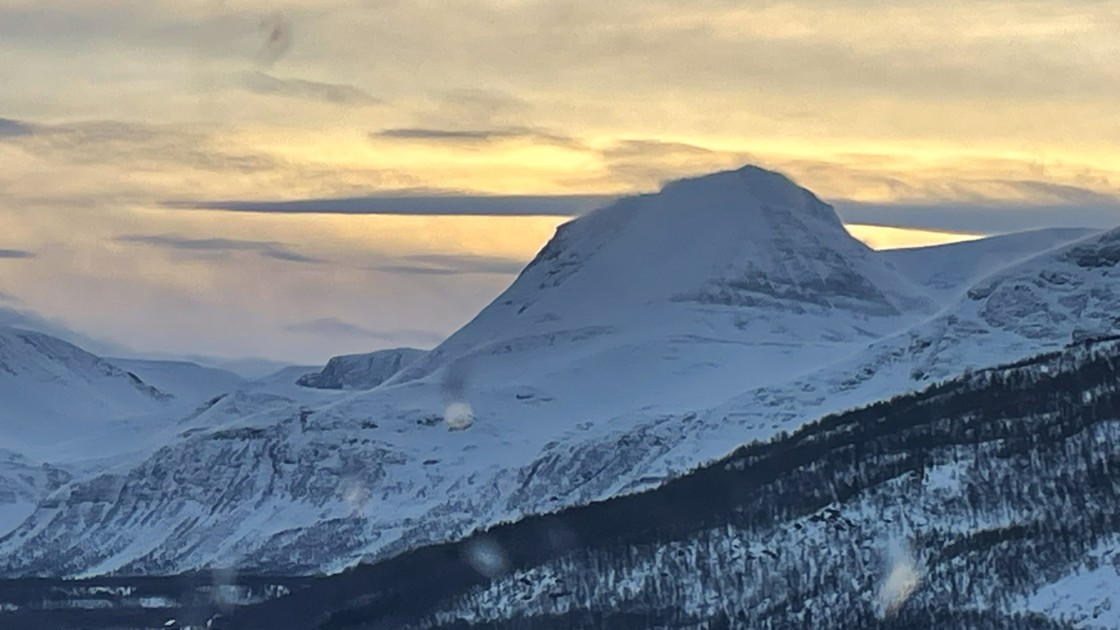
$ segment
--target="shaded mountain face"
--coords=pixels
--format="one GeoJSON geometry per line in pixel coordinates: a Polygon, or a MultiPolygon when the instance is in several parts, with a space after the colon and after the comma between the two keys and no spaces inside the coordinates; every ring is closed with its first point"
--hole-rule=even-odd
{"type": "Polygon", "coordinates": [[[332,571],[466,535],[477,528],[650,489],[743,445],[794,430],[811,420],[921,388],[936,380],[1065,345],[1080,325],[1112,305],[1111,241],[1100,234],[1028,259],[985,242],[972,245],[973,263],[953,266],[961,258],[930,247],[928,263],[956,274],[963,286],[936,294],[939,310],[923,295],[929,277],[899,265],[848,237],[828,207],[778,174],[745,169],[671,184],[662,193],[632,198],[569,224],[505,293],[439,348],[369,391],[343,392],[294,386],[298,374],[286,371],[265,383],[247,384],[183,417],[163,447],[134,464],[58,488],[13,534],[0,540],[0,571],[8,574],[171,573],[209,567],[291,574],[332,571]],[[1067,278],[1047,327],[1029,328],[1030,318],[989,318],[990,313],[1010,309],[1051,266],[1067,278]],[[1028,288],[973,297],[965,284],[978,275],[1007,287],[1020,283],[1028,288]],[[449,431],[452,412],[474,419],[466,430],[449,431]],[[766,282],[747,282],[742,278],[763,269],[766,282]],[[984,262],[985,251],[1006,262],[984,262]]]}
{"type": "Polygon", "coordinates": [[[1120,425],[1120,340],[1071,345],[1062,351],[979,372],[854,411],[831,416],[763,444],[755,444],[652,491],[497,527],[454,544],[416,550],[391,560],[324,579],[304,592],[242,611],[230,624],[239,629],[308,627],[381,629],[480,628],[892,628],[1059,629],[1116,627],[1120,605],[1120,425]]]}
{"type": "Polygon", "coordinates": [[[0,536],[17,526],[33,512],[41,499],[70,480],[72,476],[63,469],[47,464],[36,463],[17,453],[0,448],[0,536]]]}
{"type": "Polygon", "coordinates": [[[244,380],[232,373],[185,362],[103,358],[50,335],[21,329],[0,327],[0,445],[36,460],[62,464],[117,456],[153,439],[206,400],[235,389],[244,380]]]}
{"type": "Polygon", "coordinates": [[[367,353],[341,356],[332,358],[320,372],[307,374],[299,378],[296,383],[301,386],[322,389],[339,389],[362,390],[371,389],[381,384],[424,355],[425,351],[409,348],[398,348],[367,353]]]}

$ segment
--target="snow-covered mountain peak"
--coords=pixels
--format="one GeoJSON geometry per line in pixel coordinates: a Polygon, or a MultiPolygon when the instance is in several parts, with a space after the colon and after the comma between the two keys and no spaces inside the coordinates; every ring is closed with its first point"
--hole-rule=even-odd
{"type": "MultiPolygon", "coordinates": [[[[558,394],[563,383],[581,383],[570,394],[588,397],[587,379],[604,382],[604,398],[622,399],[613,379],[623,372],[640,387],[697,380],[696,393],[723,379],[711,373],[722,359],[735,363],[739,379],[755,372],[756,354],[741,351],[745,344],[810,344],[843,353],[934,312],[928,293],[881,256],[848,234],[832,208],[782,175],[752,166],[668,183],[660,192],[625,198],[564,225],[508,289],[447,341],[388,381],[395,384],[422,379],[458,361],[468,360],[477,378],[510,383],[541,379],[558,394]],[[587,376],[602,372],[602,380],[587,376]]],[[[788,369],[805,368],[787,357],[788,369]]],[[[820,361],[822,350],[805,354],[820,361]]]]}
{"type": "Polygon", "coordinates": [[[673,181],[665,185],[660,194],[672,202],[683,202],[685,209],[692,204],[701,203],[693,209],[700,211],[718,209],[734,212],[753,213],[764,207],[794,214],[829,225],[834,230],[844,230],[842,223],[832,208],[820,200],[811,192],[795,183],[783,174],[748,164],[742,168],[673,181]]]}
{"type": "Polygon", "coordinates": [[[921,303],[925,295],[847,232],[832,208],[782,175],[752,166],[669,183],[658,193],[627,198],[563,226],[503,298],[523,313],[552,301],[571,305],[575,298],[616,309],[621,302],[639,306],[661,301],[739,307],[768,306],[797,310],[813,307],[849,307],[881,313],[901,312],[921,303]]]}

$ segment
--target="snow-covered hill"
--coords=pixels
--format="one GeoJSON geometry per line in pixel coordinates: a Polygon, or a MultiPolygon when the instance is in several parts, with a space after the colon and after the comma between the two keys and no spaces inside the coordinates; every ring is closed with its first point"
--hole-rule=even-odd
{"type": "Polygon", "coordinates": [[[321,371],[303,375],[296,383],[302,386],[323,389],[371,389],[383,383],[425,354],[425,351],[409,348],[397,348],[361,354],[347,355],[332,358],[321,371]]]}
{"type": "Polygon", "coordinates": [[[263,385],[243,385],[182,421],[180,436],[131,469],[61,488],[0,546],[1,567],[6,573],[175,572],[209,565],[281,571],[330,570],[468,533],[479,526],[650,487],[753,440],[765,439],[824,415],[916,389],[931,379],[1061,346],[1087,321],[1099,332],[1109,329],[1108,308],[1120,313],[1112,285],[1114,233],[1099,235],[1021,261],[1034,242],[1048,250],[1065,237],[1020,236],[1013,247],[1000,240],[972,242],[965,251],[931,248],[892,258],[870,250],[849,236],[828,206],[780,175],[750,168],[669,184],[662,193],[629,198],[564,226],[510,288],[451,338],[380,386],[362,393],[299,388],[282,379],[263,385]],[[1045,322],[1024,313],[1024,303],[1048,307],[1045,322]],[[967,282],[995,270],[968,291],[967,282]]]}
{"type": "Polygon", "coordinates": [[[146,382],[134,374],[68,343],[44,334],[12,328],[0,328],[0,441],[6,448],[27,454],[45,454],[60,442],[98,431],[102,422],[109,419],[126,418],[161,411],[175,396],[146,382]]]}

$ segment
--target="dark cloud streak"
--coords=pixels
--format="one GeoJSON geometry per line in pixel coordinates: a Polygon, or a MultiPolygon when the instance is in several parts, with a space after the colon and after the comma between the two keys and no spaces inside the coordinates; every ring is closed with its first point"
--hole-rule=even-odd
{"type": "Polygon", "coordinates": [[[36,253],[31,251],[16,249],[0,249],[0,259],[28,259],[37,257],[36,253]]]}
{"type": "Polygon", "coordinates": [[[506,141],[522,141],[563,147],[578,150],[587,150],[587,146],[575,138],[546,130],[529,127],[503,127],[464,129],[417,127],[386,128],[370,133],[370,138],[374,140],[381,139],[403,141],[460,144],[487,144],[506,141]]]}
{"type": "Polygon", "coordinates": [[[1057,204],[1043,205],[1010,202],[923,204],[885,203],[865,203],[839,200],[832,202],[844,223],[878,225],[892,227],[924,229],[942,231],[993,234],[1057,227],[1076,227],[1106,229],[1120,226],[1120,204],[1102,205],[1057,204]]]}
{"type": "Polygon", "coordinates": [[[406,196],[377,196],[279,201],[214,200],[208,201],[171,201],[163,203],[164,207],[192,210],[219,210],[235,212],[276,213],[367,214],[439,216],[578,216],[609,203],[615,197],[599,195],[475,195],[455,193],[406,196]]]}
{"type": "Polygon", "coordinates": [[[429,254],[408,256],[401,258],[402,264],[389,264],[369,268],[372,270],[391,274],[448,276],[482,274],[507,275],[516,275],[525,267],[527,261],[506,258],[486,256],[429,254]]]}
{"type": "Polygon", "coordinates": [[[254,252],[263,257],[290,262],[313,264],[325,263],[325,260],[307,256],[294,251],[285,244],[273,241],[260,241],[220,238],[190,238],[171,235],[126,235],[116,238],[119,242],[137,243],[174,250],[197,252],[254,252]]]}
{"type": "Polygon", "coordinates": [[[255,71],[245,73],[239,76],[238,85],[251,92],[266,95],[274,95],[293,98],[326,102],[341,105],[375,105],[383,102],[361,88],[351,85],[330,83],[291,78],[282,78],[262,72],[255,71]]]}
{"type": "Polygon", "coordinates": [[[35,125],[22,121],[5,118],[0,118],[0,138],[11,137],[16,137],[32,135],[36,129],[35,125]]]}

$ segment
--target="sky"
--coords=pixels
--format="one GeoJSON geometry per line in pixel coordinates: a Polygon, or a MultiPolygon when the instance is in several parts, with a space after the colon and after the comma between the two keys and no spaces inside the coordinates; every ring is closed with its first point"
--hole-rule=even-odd
{"type": "Polygon", "coordinates": [[[257,357],[316,364],[333,355],[398,346],[430,347],[464,323],[507,285],[561,223],[620,195],[654,190],[666,180],[750,163],[783,171],[834,205],[854,234],[878,248],[911,245],[1047,226],[1111,227],[1120,223],[1120,2],[1113,0],[832,1],[660,0],[332,0],[285,2],[243,0],[0,0],[0,320],[46,321],[108,352],[165,356],[257,357]]]}

